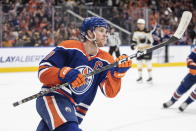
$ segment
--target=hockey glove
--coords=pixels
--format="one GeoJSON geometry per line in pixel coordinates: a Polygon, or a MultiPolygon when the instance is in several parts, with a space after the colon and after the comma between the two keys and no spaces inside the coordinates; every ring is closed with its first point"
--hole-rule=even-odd
{"type": "Polygon", "coordinates": [[[60,70],[59,74],[59,78],[62,83],[66,83],[66,82],[70,83],[73,88],[79,87],[85,84],[86,84],[85,76],[82,74],[81,74],[79,70],[68,67],[64,67],[60,70]]]}
{"type": "Polygon", "coordinates": [[[127,69],[130,69],[132,65],[132,61],[127,59],[125,59],[129,57],[126,55],[122,55],[120,56],[115,60],[120,62],[119,63],[118,66],[113,68],[112,70],[114,70],[112,72],[114,77],[119,78],[120,78],[124,77],[125,73],[129,70],[127,69]],[[123,59],[125,60],[122,60],[123,59]]]}

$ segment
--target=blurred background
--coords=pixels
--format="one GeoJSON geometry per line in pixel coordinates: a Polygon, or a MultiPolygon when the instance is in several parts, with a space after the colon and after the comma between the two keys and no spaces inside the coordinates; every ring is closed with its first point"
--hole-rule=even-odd
{"type": "MultiPolygon", "coordinates": [[[[36,128],[40,119],[35,109],[35,101],[32,101],[13,109],[12,103],[16,101],[37,93],[40,91],[41,84],[37,77],[37,73],[39,62],[56,46],[63,41],[69,39],[80,40],[80,26],[83,19],[90,16],[97,16],[105,18],[114,29],[118,32],[121,43],[120,48],[120,53],[129,55],[135,52],[130,49],[132,33],[136,28],[136,22],[138,18],[143,18],[146,22],[146,28],[152,33],[154,41],[153,45],[156,45],[170,38],[175,31],[179,23],[183,11],[187,10],[193,13],[193,17],[182,39],[175,43],[157,50],[153,52],[153,67],[161,67],[153,69],[154,85],[150,86],[146,83],[139,85],[135,80],[138,72],[134,68],[130,70],[124,79],[122,89],[116,99],[107,99],[99,92],[97,98],[88,113],[82,126],[82,130],[89,131],[160,131],[170,130],[187,131],[191,131],[195,130],[196,110],[196,105],[192,104],[184,113],[177,112],[179,103],[169,110],[161,110],[162,103],[167,100],[188,72],[186,65],[186,58],[190,53],[192,47],[196,45],[196,0],[0,0],[0,88],[2,93],[0,96],[0,105],[2,105],[0,109],[0,123],[4,123],[0,127],[0,131],[13,131],[17,130],[24,131],[34,131],[36,128]]],[[[109,44],[104,48],[108,52],[109,44]]]]}
{"type": "Polygon", "coordinates": [[[100,16],[111,22],[110,25],[115,27],[118,32],[119,30],[121,41],[122,39],[122,45],[129,45],[132,32],[133,32],[136,26],[136,22],[138,18],[144,18],[146,21],[146,25],[147,29],[152,31],[161,30],[163,33],[161,40],[163,40],[172,34],[175,30],[177,26],[183,11],[187,10],[193,12],[193,17],[191,23],[188,28],[182,40],[173,44],[180,45],[190,45],[196,42],[196,16],[196,1],[194,0],[123,0],[4,0],[0,2],[0,47],[24,47],[31,46],[29,47],[40,46],[54,46],[59,44],[62,40],[73,39],[80,39],[80,32],[79,28],[83,18],[90,16],[100,16]]]}

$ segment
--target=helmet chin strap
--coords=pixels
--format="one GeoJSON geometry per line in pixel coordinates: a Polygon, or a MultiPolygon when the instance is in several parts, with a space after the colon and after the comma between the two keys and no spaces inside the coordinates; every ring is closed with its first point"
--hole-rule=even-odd
{"type": "Polygon", "coordinates": [[[96,47],[98,47],[97,44],[98,42],[96,40],[96,34],[94,30],[93,33],[95,37],[93,39],[89,38],[86,34],[85,36],[87,40],[88,39],[90,41],[95,43],[96,47]]]}
{"type": "Polygon", "coordinates": [[[96,48],[96,52],[98,53],[98,47],[97,43],[98,43],[96,40],[96,34],[93,30],[93,33],[95,37],[92,39],[91,39],[86,35],[85,34],[86,39],[87,39],[95,44],[96,48]]]}

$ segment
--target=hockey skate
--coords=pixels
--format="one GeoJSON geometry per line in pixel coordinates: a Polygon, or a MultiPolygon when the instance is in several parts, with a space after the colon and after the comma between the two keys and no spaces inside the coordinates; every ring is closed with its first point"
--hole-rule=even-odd
{"type": "Polygon", "coordinates": [[[152,77],[149,77],[146,81],[147,83],[152,84],[152,77]]]}
{"type": "Polygon", "coordinates": [[[141,83],[143,82],[143,78],[141,77],[140,77],[135,81],[140,84],[141,83]]]}
{"type": "Polygon", "coordinates": [[[183,103],[182,103],[178,109],[182,112],[187,108],[188,104],[185,102],[183,103]]]}
{"type": "Polygon", "coordinates": [[[163,103],[163,108],[168,108],[174,104],[174,101],[173,103],[170,99],[168,102],[163,103]]]}

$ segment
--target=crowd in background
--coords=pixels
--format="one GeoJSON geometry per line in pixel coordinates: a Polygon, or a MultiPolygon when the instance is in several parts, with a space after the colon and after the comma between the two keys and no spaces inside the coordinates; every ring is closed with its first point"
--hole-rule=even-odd
{"type": "Polygon", "coordinates": [[[58,41],[61,41],[67,39],[76,39],[76,33],[78,36],[79,32],[79,31],[78,27],[77,29],[74,23],[66,23],[70,20],[65,16],[62,18],[60,13],[58,12],[54,12],[54,10],[52,10],[53,5],[54,6],[50,0],[33,0],[29,1],[26,5],[19,3],[22,1],[18,0],[11,4],[4,4],[3,7],[3,14],[4,12],[3,19],[3,46],[9,47],[12,46],[52,46],[56,45],[58,41]],[[52,19],[53,15],[56,18],[52,19]]]}
{"type": "MultiPolygon", "coordinates": [[[[80,39],[79,23],[70,20],[70,16],[64,12],[65,8],[71,9],[76,12],[82,15],[82,11],[79,7],[92,9],[93,8],[98,9],[98,13],[102,8],[102,16],[123,28],[131,32],[134,30],[136,21],[139,18],[148,18],[148,29],[151,30],[158,26],[163,31],[164,35],[168,35],[172,34],[175,30],[177,26],[180,19],[181,15],[184,10],[188,10],[193,13],[193,17],[185,36],[181,41],[176,43],[185,45],[194,43],[193,42],[196,37],[196,4],[195,0],[177,0],[179,1],[171,0],[6,0],[2,2],[2,9],[3,15],[1,15],[2,19],[2,42],[0,45],[4,47],[21,46],[52,46],[56,45],[63,40],[70,39],[80,39]],[[151,12],[146,17],[145,11],[151,12]],[[61,6],[64,8],[57,8],[61,6]]],[[[127,44],[126,42],[121,44],[127,44]]],[[[122,35],[122,37],[126,35],[122,35]]]]}

